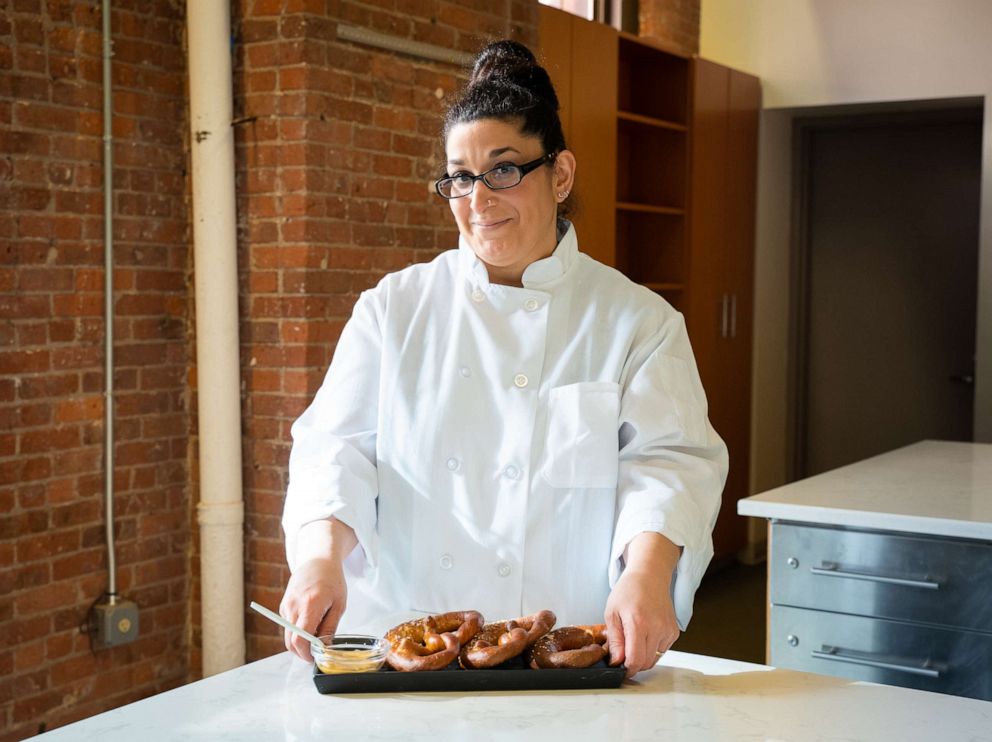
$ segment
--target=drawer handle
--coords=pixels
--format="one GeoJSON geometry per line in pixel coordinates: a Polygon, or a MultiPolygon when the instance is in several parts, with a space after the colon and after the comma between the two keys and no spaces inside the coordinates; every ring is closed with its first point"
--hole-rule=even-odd
{"type": "Polygon", "coordinates": [[[921,675],[935,679],[940,677],[940,670],[929,667],[924,663],[918,666],[912,665],[904,665],[873,659],[865,653],[845,654],[840,648],[823,645],[822,650],[812,650],[811,655],[815,658],[891,670],[917,675],[921,675]]]}
{"type": "Polygon", "coordinates": [[[894,577],[863,572],[840,570],[837,565],[832,563],[825,563],[820,567],[811,567],[810,572],[815,575],[846,578],[860,580],[935,590],[939,589],[940,583],[933,581],[894,577]]]}

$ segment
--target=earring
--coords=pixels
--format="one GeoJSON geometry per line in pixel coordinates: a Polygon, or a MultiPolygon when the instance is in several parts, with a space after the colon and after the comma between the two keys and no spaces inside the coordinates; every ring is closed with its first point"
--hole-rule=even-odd
{"type": "Polygon", "coordinates": [[[563,191],[565,192],[560,192],[557,194],[559,199],[563,200],[567,198],[569,194],[569,191],[563,191]]]}

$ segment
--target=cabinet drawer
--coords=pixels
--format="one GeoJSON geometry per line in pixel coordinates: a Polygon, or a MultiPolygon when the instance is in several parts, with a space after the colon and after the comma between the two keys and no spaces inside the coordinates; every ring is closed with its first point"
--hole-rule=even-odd
{"type": "Polygon", "coordinates": [[[771,608],[770,653],[771,664],[778,667],[988,700],[992,700],[992,635],[979,633],[936,628],[860,616],[849,616],[776,605],[771,608]]]}
{"type": "Polygon", "coordinates": [[[776,605],[785,605],[992,632],[992,544],[969,541],[850,530],[775,522],[772,533],[770,601],[776,605]]]}

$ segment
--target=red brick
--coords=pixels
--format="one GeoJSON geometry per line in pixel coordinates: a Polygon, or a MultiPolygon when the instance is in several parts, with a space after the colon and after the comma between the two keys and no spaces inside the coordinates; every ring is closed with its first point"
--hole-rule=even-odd
{"type": "Polygon", "coordinates": [[[47,375],[43,377],[27,377],[21,380],[18,391],[18,395],[21,399],[28,400],[44,397],[53,397],[75,393],[79,387],[79,379],[77,374],[61,374],[59,375],[47,375]]]}
{"type": "Polygon", "coordinates": [[[387,175],[405,177],[410,175],[411,171],[411,167],[410,160],[405,157],[394,157],[387,155],[376,155],[372,161],[372,170],[380,175],[387,175]]]}
{"type": "Polygon", "coordinates": [[[44,318],[51,316],[51,303],[48,297],[44,295],[31,295],[20,294],[0,297],[0,312],[5,319],[44,318]]]}
{"type": "Polygon", "coordinates": [[[52,661],[64,659],[72,650],[73,638],[70,634],[64,633],[51,635],[46,639],[45,644],[46,657],[49,661],[49,666],[52,661]]]}
{"type": "Polygon", "coordinates": [[[75,578],[84,574],[101,572],[106,569],[106,548],[96,548],[77,552],[69,556],[52,561],[53,578],[55,581],[75,578]]]}
{"type": "Polygon", "coordinates": [[[104,411],[103,397],[81,397],[62,401],[55,407],[55,422],[60,423],[102,419],[104,411]]]}
{"type": "Polygon", "coordinates": [[[20,347],[44,345],[48,337],[48,327],[46,323],[27,323],[17,325],[16,330],[17,345],[20,347]]]}
{"type": "Polygon", "coordinates": [[[53,342],[66,342],[74,340],[76,337],[77,323],[73,320],[52,320],[47,324],[49,339],[53,342]]]}
{"type": "MultiPolygon", "coordinates": [[[[19,616],[27,617],[37,613],[43,613],[65,605],[67,599],[72,600],[75,593],[73,589],[68,587],[64,581],[60,583],[51,583],[47,585],[18,593],[14,598],[15,613],[19,616]]],[[[19,555],[21,550],[19,543],[18,548],[19,555]]],[[[74,545],[66,548],[76,548],[74,545]]],[[[22,557],[18,556],[19,562],[22,557]]]]}
{"type": "Polygon", "coordinates": [[[249,278],[249,290],[252,294],[267,293],[274,293],[278,290],[279,282],[279,274],[273,271],[265,272],[253,271],[249,278]]]}
{"type": "Polygon", "coordinates": [[[51,361],[53,369],[74,369],[98,366],[104,357],[103,349],[96,347],[58,347],[52,350],[51,361]]]}
{"type": "Polygon", "coordinates": [[[101,316],[104,312],[104,297],[98,294],[77,293],[75,294],[53,296],[52,301],[54,313],[58,316],[101,316]]]}
{"type": "Polygon", "coordinates": [[[42,533],[48,529],[48,514],[43,508],[6,516],[0,521],[0,531],[5,539],[12,539],[37,533],[42,533]]]}
{"type": "Polygon", "coordinates": [[[18,673],[22,673],[36,667],[45,661],[46,654],[44,641],[36,641],[27,644],[23,644],[16,648],[14,652],[14,671],[18,673]]]}
{"type": "Polygon", "coordinates": [[[62,693],[53,691],[46,691],[44,693],[16,700],[13,705],[13,722],[18,723],[30,720],[36,724],[36,720],[42,717],[49,711],[59,705],[62,701],[62,693]]]}
{"type": "MultiPolygon", "coordinates": [[[[73,526],[81,526],[100,520],[103,509],[102,497],[89,497],[89,498],[63,505],[58,505],[51,508],[51,528],[61,529],[73,526]]],[[[51,504],[56,505],[58,501],[54,500],[51,504]]]]}
{"type": "Polygon", "coordinates": [[[45,371],[50,367],[51,359],[50,353],[46,350],[27,350],[15,352],[0,352],[0,370],[5,374],[16,374],[45,371]]]}

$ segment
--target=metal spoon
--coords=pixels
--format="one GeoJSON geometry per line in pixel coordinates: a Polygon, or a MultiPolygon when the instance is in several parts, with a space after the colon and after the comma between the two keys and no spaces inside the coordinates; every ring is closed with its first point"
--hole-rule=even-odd
{"type": "Polygon", "coordinates": [[[314,646],[323,649],[324,645],[321,640],[287,620],[278,614],[257,603],[252,600],[250,607],[272,621],[304,638],[314,646]]]}

